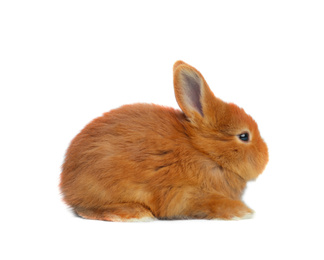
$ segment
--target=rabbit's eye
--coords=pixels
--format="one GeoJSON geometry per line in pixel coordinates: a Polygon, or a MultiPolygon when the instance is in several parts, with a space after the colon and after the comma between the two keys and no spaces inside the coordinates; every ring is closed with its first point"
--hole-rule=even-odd
{"type": "Polygon", "coordinates": [[[238,136],[241,141],[248,142],[249,140],[249,133],[243,133],[238,136]]]}

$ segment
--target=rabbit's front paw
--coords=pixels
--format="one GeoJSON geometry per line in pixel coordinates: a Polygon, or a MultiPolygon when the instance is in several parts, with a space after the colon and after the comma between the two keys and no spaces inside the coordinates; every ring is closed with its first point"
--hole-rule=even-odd
{"type": "Polygon", "coordinates": [[[254,211],[249,208],[242,202],[238,200],[224,199],[218,200],[215,206],[213,215],[212,219],[236,220],[249,219],[253,217],[253,212],[254,211]]]}
{"type": "Polygon", "coordinates": [[[253,211],[251,212],[246,212],[240,215],[241,216],[236,216],[230,219],[233,220],[240,220],[249,219],[253,218],[254,213],[253,211]]]}

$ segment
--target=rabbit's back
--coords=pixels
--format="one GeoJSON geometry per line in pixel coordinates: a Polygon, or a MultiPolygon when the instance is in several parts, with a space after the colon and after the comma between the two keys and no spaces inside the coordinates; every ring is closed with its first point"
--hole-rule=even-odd
{"type": "Polygon", "coordinates": [[[129,105],[113,110],[94,120],[89,124],[74,138],[67,152],[61,177],[61,189],[66,202],[74,207],[83,206],[99,207],[107,203],[133,200],[145,204],[150,204],[150,200],[156,199],[155,191],[163,192],[163,187],[171,187],[170,183],[176,185],[181,177],[172,173],[176,171],[181,172],[181,164],[185,159],[183,153],[188,154],[190,150],[185,128],[186,120],[182,112],[174,109],[147,104],[129,105]]]}

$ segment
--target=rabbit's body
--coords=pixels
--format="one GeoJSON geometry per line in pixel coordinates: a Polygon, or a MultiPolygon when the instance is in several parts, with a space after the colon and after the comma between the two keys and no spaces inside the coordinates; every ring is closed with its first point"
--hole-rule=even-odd
{"type": "MultiPolygon", "coordinates": [[[[77,214],[85,218],[118,221],[159,218],[166,219],[193,218],[216,218],[227,219],[247,217],[252,212],[240,199],[247,180],[254,178],[262,171],[267,161],[267,148],[258,133],[256,123],[239,108],[216,99],[218,108],[222,112],[222,116],[227,117],[230,113],[232,119],[226,120],[225,126],[218,117],[204,121],[199,115],[189,116],[178,110],[155,105],[143,104],[127,105],[109,112],[94,120],[77,135],[69,147],[61,176],[61,189],[66,203],[73,207],[77,214]],[[230,135],[228,131],[235,131],[234,120],[236,125],[248,122],[250,131],[258,143],[254,148],[253,152],[245,151],[235,133],[230,135]],[[258,152],[263,156],[250,157],[258,152]],[[218,120],[216,124],[211,120],[218,120]],[[222,148],[222,153],[217,151],[222,148]],[[226,127],[227,133],[223,133],[226,127]]],[[[207,119],[207,109],[202,106],[197,112],[205,111],[203,117],[207,119]]]]}

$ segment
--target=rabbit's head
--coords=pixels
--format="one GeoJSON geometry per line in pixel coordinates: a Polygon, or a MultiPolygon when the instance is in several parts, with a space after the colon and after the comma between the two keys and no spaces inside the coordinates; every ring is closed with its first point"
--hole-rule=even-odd
{"type": "Polygon", "coordinates": [[[175,95],[178,103],[190,123],[187,132],[191,140],[193,146],[201,152],[205,154],[217,163],[221,167],[237,174],[247,181],[256,178],[264,169],[268,161],[268,149],[259,132],[256,122],[239,107],[234,104],[225,102],[214,96],[208,85],[200,72],[191,66],[181,61],[177,61],[174,66],[174,83],[175,95]]]}

